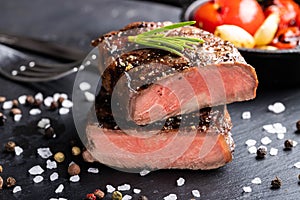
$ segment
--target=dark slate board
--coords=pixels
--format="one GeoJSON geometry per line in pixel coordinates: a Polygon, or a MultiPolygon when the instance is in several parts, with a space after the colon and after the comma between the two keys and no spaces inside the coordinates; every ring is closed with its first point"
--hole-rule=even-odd
{"type": "MultiPolygon", "coordinates": [[[[24,190],[16,194],[12,194],[12,189],[6,189],[0,190],[0,199],[48,199],[52,197],[64,197],[70,199],[82,199],[96,188],[105,189],[106,184],[111,184],[115,186],[128,183],[134,188],[142,188],[142,193],[152,199],[161,199],[170,193],[176,193],[179,199],[190,199],[192,189],[198,189],[201,193],[201,199],[299,199],[300,189],[297,177],[300,171],[292,167],[294,163],[300,161],[300,146],[295,147],[292,151],[283,151],[283,140],[277,140],[275,135],[262,132],[262,125],[280,122],[289,129],[285,136],[300,142],[300,135],[295,134],[295,122],[300,119],[300,89],[295,86],[294,88],[270,89],[259,88],[257,99],[253,101],[232,104],[228,106],[234,126],[232,131],[236,144],[235,156],[234,161],[219,169],[207,171],[173,170],[163,170],[152,172],[143,178],[138,174],[124,173],[99,164],[86,164],[79,158],[72,157],[70,151],[71,147],[70,140],[78,140],[77,134],[71,114],[59,117],[56,113],[48,111],[39,116],[28,116],[28,108],[24,107],[24,115],[22,120],[16,124],[9,116],[6,126],[0,127],[0,163],[4,168],[3,177],[14,176],[24,190]],[[38,163],[45,168],[45,161],[38,156],[35,149],[39,147],[51,147],[53,152],[62,151],[66,153],[66,161],[55,170],[48,170],[42,175],[45,179],[42,183],[34,184],[27,170],[38,163]],[[278,157],[268,155],[266,159],[259,161],[255,160],[255,155],[250,155],[244,143],[249,138],[259,140],[267,134],[273,141],[268,147],[274,147],[279,149],[278,157]],[[35,124],[43,116],[51,118],[58,133],[57,139],[46,140],[37,132],[35,124]],[[67,164],[72,160],[79,163],[82,168],[81,181],[77,183],[68,183],[67,164]],[[3,152],[4,146],[8,140],[13,140],[24,149],[24,153],[19,157],[3,152]],[[267,106],[277,101],[282,101],[288,109],[278,116],[267,111],[267,106]],[[278,190],[270,190],[270,182],[275,176],[279,176],[283,181],[283,187],[278,190]],[[49,175],[54,171],[58,171],[60,175],[59,181],[49,182],[49,175]],[[241,120],[241,113],[247,110],[251,111],[253,117],[249,120],[241,120]],[[85,171],[92,166],[100,168],[100,174],[90,174],[85,171]],[[60,183],[64,184],[65,188],[62,194],[54,194],[55,190],[60,183]],[[184,186],[176,187],[176,180],[180,177],[185,178],[186,182],[184,186]],[[251,180],[255,177],[259,177],[263,180],[261,185],[252,185],[251,180]],[[252,186],[253,192],[245,195],[242,191],[243,186],[252,186]]],[[[0,13],[0,31],[41,38],[82,49],[88,52],[91,48],[89,44],[90,40],[110,30],[118,29],[129,22],[142,20],[149,21],[160,21],[164,20],[179,21],[180,9],[169,6],[144,2],[96,0],[81,0],[47,1],[43,0],[23,1],[10,0],[1,2],[0,13]]],[[[65,92],[71,96],[75,74],[60,80],[41,84],[32,84],[16,83],[0,77],[0,96],[5,96],[9,99],[13,99],[22,94],[35,94],[40,91],[46,96],[58,92],[65,92]]],[[[139,195],[135,195],[128,191],[136,200],[139,195]]]]}

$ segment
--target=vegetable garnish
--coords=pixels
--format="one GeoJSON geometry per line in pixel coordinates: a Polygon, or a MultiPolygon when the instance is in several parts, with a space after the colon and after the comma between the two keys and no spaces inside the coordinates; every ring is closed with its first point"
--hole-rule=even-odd
{"type": "Polygon", "coordinates": [[[193,49],[192,45],[196,45],[205,41],[203,40],[198,38],[194,38],[178,36],[169,36],[166,32],[177,28],[189,25],[192,25],[196,23],[196,21],[186,21],[188,22],[183,22],[177,23],[163,27],[152,30],[139,34],[135,36],[128,36],[128,41],[136,43],[142,45],[155,48],[161,49],[176,54],[180,56],[184,55],[180,52],[184,50],[184,48],[188,48],[193,49]]]}

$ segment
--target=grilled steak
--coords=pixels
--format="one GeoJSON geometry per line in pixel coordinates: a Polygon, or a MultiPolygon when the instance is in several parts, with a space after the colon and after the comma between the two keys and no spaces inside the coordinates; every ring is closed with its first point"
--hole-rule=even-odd
{"type": "Polygon", "coordinates": [[[189,26],[172,30],[167,34],[190,37],[194,37],[204,39],[204,43],[198,45],[196,49],[185,49],[185,57],[180,57],[162,50],[156,49],[137,49],[135,44],[128,42],[127,36],[137,34],[158,27],[165,25],[169,23],[149,23],[142,22],[129,25],[120,31],[111,33],[104,36],[94,43],[99,45],[104,65],[99,70],[103,72],[102,79],[104,89],[110,94],[120,97],[117,104],[122,106],[123,110],[123,114],[134,121],[139,125],[144,125],[176,115],[191,112],[206,107],[253,99],[256,94],[256,90],[258,83],[256,74],[254,68],[247,64],[236,48],[231,43],[223,41],[209,33],[194,27],[189,26]]]}

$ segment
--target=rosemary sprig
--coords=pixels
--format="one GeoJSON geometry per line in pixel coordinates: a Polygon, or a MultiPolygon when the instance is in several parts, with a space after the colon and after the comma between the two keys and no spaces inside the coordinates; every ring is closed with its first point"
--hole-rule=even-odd
{"type": "Polygon", "coordinates": [[[183,55],[181,52],[185,49],[183,48],[188,48],[193,49],[192,45],[196,45],[204,42],[202,39],[179,36],[168,36],[166,32],[177,28],[189,25],[192,25],[196,23],[195,21],[186,21],[188,22],[183,22],[177,23],[163,27],[152,30],[139,34],[135,36],[128,36],[128,41],[131,42],[150,47],[165,50],[183,57],[183,55]]]}

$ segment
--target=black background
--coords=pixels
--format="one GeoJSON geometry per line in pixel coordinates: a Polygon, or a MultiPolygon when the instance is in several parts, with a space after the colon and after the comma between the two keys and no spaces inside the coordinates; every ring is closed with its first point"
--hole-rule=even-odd
{"type": "MultiPolygon", "coordinates": [[[[300,142],[300,135],[294,134],[296,121],[300,119],[300,89],[295,85],[293,87],[277,89],[275,85],[272,89],[259,88],[257,98],[253,101],[232,104],[228,106],[234,126],[232,131],[236,144],[235,157],[233,161],[220,169],[208,171],[170,170],[162,170],[153,172],[144,177],[137,174],[124,173],[99,164],[84,164],[81,159],[71,156],[71,147],[70,140],[78,140],[77,134],[71,114],[60,116],[55,112],[46,111],[43,107],[44,112],[38,116],[28,116],[28,107],[23,107],[24,116],[20,122],[13,122],[10,116],[5,126],[0,127],[0,162],[5,171],[0,175],[4,178],[14,176],[23,190],[16,194],[12,194],[12,189],[6,189],[0,190],[0,199],[48,199],[52,197],[63,197],[69,199],[83,199],[86,193],[92,192],[97,188],[104,189],[107,184],[117,186],[128,182],[133,188],[141,188],[144,195],[151,199],[161,199],[170,193],[176,193],[179,199],[192,199],[191,190],[198,189],[201,193],[201,199],[299,199],[300,189],[297,176],[300,171],[292,167],[294,163],[300,161],[300,147],[296,146],[292,151],[283,151],[283,140],[277,140],[275,135],[269,134],[262,131],[262,125],[280,122],[289,129],[285,138],[290,138],[300,142]],[[29,175],[28,171],[33,165],[40,164],[45,170],[45,161],[38,156],[35,150],[40,147],[50,147],[52,152],[63,151],[66,155],[66,161],[58,166],[56,170],[46,170],[43,175],[44,181],[38,184],[32,183],[33,176],[29,175]],[[266,159],[259,161],[255,160],[255,155],[250,155],[244,143],[249,138],[259,140],[267,134],[273,141],[267,148],[274,147],[280,149],[277,156],[268,155],[266,159]],[[56,139],[46,140],[36,129],[36,122],[43,116],[51,118],[58,135],[56,139]],[[68,182],[67,165],[72,160],[79,163],[82,168],[81,181],[77,183],[68,182]],[[13,140],[24,149],[24,153],[20,156],[4,153],[4,145],[8,140],[13,140]],[[284,113],[276,115],[268,112],[267,106],[277,101],[281,101],[286,105],[287,109],[284,113]],[[270,182],[275,176],[279,176],[283,181],[283,187],[278,190],[270,190],[270,182]],[[249,120],[241,120],[241,113],[247,110],[251,111],[253,117],[249,120]],[[85,171],[91,166],[100,167],[100,174],[90,174],[85,171]],[[60,179],[50,183],[49,175],[55,171],[60,174],[60,179]],[[62,194],[54,194],[55,190],[60,183],[64,184],[65,188],[62,194]],[[252,185],[251,180],[258,175],[262,180],[262,185],[252,185]],[[186,182],[184,186],[176,187],[176,180],[180,177],[185,178],[186,182]],[[250,185],[254,191],[249,194],[244,194],[241,187],[250,185]]],[[[0,31],[40,38],[81,49],[87,52],[91,49],[90,41],[100,35],[109,31],[118,29],[133,21],[178,21],[182,9],[169,6],[146,2],[106,0],[54,0],[50,1],[42,0],[22,1],[11,0],[1,1],[0,12],[0,31]]],[[[41,91],[45,96],[52,95],[56,92],[63,92],[71,96],[75,74],[62,79],[46,83],[37,83],[33,84],[17,83],[0,77],[0,96],[5,96],[9,99],[14,99],[23,94],[35,94],[41,91]]],[[[135,195],[128,191],[136,200],[139,195],[135,195]]],[[[259,79],[267,79],[266,75],[261,78],[258,73],[259,79]]],[[[8,115],[8,111],[1,111],[8,115]]]]}

